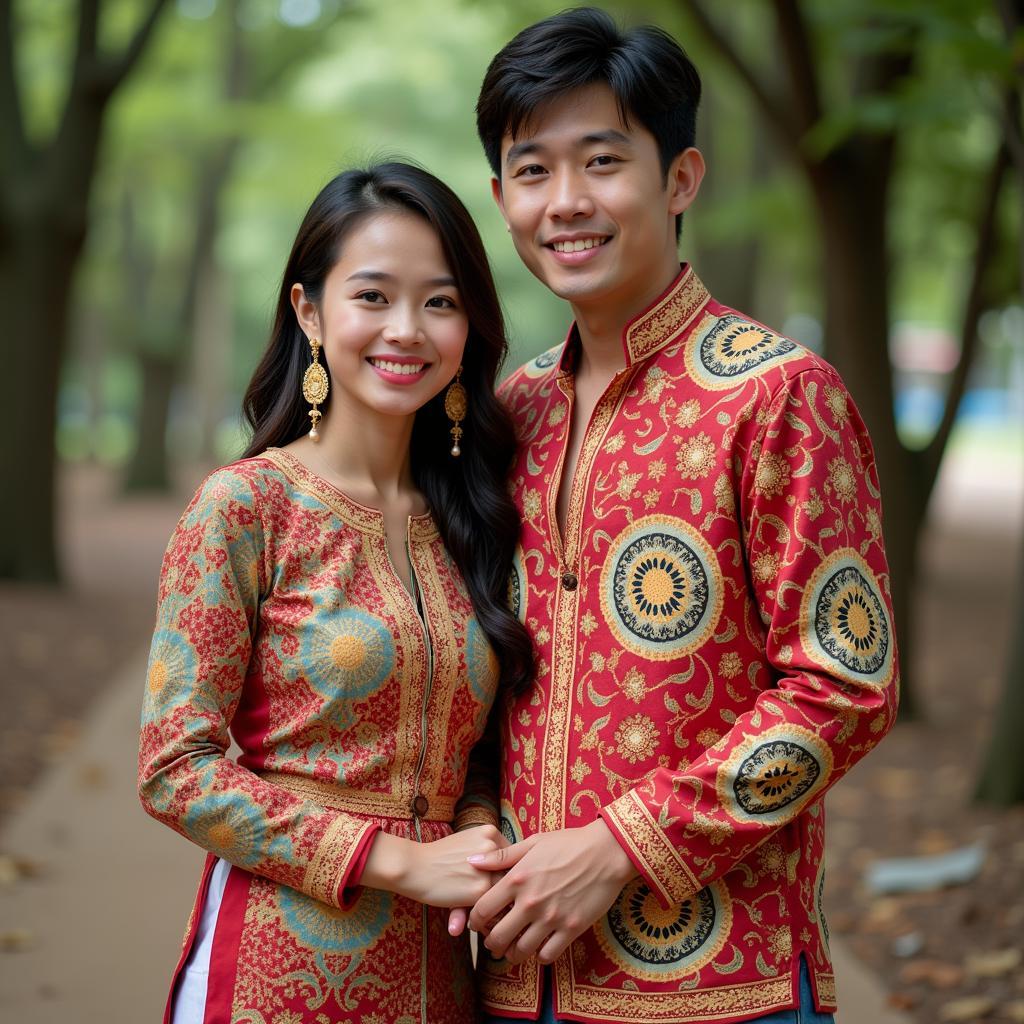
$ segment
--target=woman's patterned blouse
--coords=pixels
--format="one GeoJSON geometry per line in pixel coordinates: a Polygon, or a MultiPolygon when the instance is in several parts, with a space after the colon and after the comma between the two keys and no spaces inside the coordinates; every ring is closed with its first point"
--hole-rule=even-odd
{"type": "MultiPolygon", "coordinates": [[[[139,759],[140,795],[148,812],[197,844],[250,874],[239,905],[231,1014],[256,1011],[292,1022],[322,1019],[297,1012],[296,982],[263,983],[278,951],[315,981],[327,1011],[393,1004],[395,1020],[406,1010],[418,1016],[428,969],[428,945],[447,947],[432,963],[437,982],[467,989],[468,949],[457,951],[444,926],[408,900],[354,887],[372,836],[380,829],[418,839],[435,839],[482,816],[479,806],[463,798],[471,750],[481,737],[497,683],[497,663],[430,515],[409,518],[407,551],[391,555],[409,559],[417,595],[406,590],[389,557],[382,515],[349,499],[281,449],[217,470],[203,484],[177,526],[164,559],[159,588],[158,620],[149,663],[139,759]],[[385,1001],[366,978],[378,977],[391,994],[385,1001]],[[241,751],[236,761],[226,756],[230,732],[241,751]]],[[[436,1019],[469,1020],[469,1010],[451,1009],[436,1019]]]]}
{"type": "MultiPolygon", "coordinates": [[[[587,424],[561,533],[555,513],[572,416],[576,338],[523,366],[502,388],[522,443],[513,483],[524,526],[511,587],[513,605],[538,644],[540,673],[534,690],[502,710],[502,826],[510,840],[603,818],[639,872],[605,917],[570,946],[554,965],[556,1013],[569,1019],[662,1022],[745,1020],[796,1003],[797,958],[806,955],[820,1008],[835,1004],[822,906],[823,793],[890,728],[896,710],[896,660],[876,470],[868,435],[836,371],[807,350],[715,302],[687,267],[667,293],[623,330],[626,368],[614,377],[587,424]]],[[[481,975],[485,1005],[500,1013],[531,1013],[538,1006],[538,966],[489,961],[481,975]]]]}

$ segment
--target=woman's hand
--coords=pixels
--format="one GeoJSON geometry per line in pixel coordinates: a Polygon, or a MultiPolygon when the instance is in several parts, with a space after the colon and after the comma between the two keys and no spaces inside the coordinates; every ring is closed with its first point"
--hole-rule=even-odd
{"type": "Polygon", "coordinates": [[[382,832],[376,834],[359,884],[392,891],[428,905],[447,908],[470,907],[492,886],[492,876],[469,864],[467,858],[473,855],[491,853],[507,844],[499,830],[488,824],[463,830],[429,843],[419,843],[382,832]]]}

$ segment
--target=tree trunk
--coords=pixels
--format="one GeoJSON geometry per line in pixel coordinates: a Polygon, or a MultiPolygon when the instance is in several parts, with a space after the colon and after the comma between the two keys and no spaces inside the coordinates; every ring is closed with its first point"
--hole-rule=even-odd
{"type": "Polygon", "coordinates": [[[35,146],[26,135],[15,73],[13,4],[0,0],[0,301],[7,321],[0,335],[0,437],[0,475],[12,496],[0,506],[0,578],[54,582],[59,579],[55,497],[55,440],[58,385],[68,330],[68,315],[75,271],[86,237],[89,200],[105,114],[110,99],[143,52],[166,0],[152,0],[148,13],[120,56],[98,55],[100,0],[81,0],[67,101],[55,136],[47,146],[35,146]]]}
{"type": "Polygon", "coordinates": [[[55,437],[57,398],[73,275],[84,239],[84,222],[77,226],[69,220],[42,225],[27,219],[19,223],[4,225],[0,262],[0,305],[5,311],[6,322],[2,337],[3,375],[7,382],[0,406],[0,474],[9,498],[0,504],[0,577],[35,582],[58,582],[59,564],[55,531],[55,437]]]}
{"type": "Polygon", "coordinates": [[[824,261],[826,355],[841,373],[866,423],[874,447],[885,511],[884,523],[896,633],[902,671],[900,716],[910,719],[917,710],[909,669],[913,662],[913,621],[912,596],[918,568],[919,540],[926,502],[916,479],[916,466],[897,435],[893,398],[892,373],[888,355],[889,307],[888,288],[889,258],[886,231],[888,195],[888,177],[859,162],[865,143],[861,140],[841,148],[816,167],[810,178],[817,209],[820,243],[824,261]]]}
{"type": "Polygon", "coordinates": [[[994,727],[975,793],[975,801],[1005,806],[1024,802],[1024,673],[1024,576],[1020,576],[1017,593],[1015,624],[1011,632],[1011,649],[1001,698],[994,717],[994,727]]]}
{"type": "Polygon", "coordinates": [[[123,484],[127,492],[151,491],[168,491],[172,485],[166,439],[168,415],[175,384],[178,377],[179,356],[143,351],[137,355],[142,378],[141,394],[136,423],[136,441],[131,460],[127,468],[123,484]]]}

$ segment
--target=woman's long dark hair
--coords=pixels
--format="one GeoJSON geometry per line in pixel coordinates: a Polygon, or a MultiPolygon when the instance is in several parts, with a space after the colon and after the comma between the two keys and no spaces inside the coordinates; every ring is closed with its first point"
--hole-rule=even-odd
{"type": "Polygon", "coordinates": [[[346,237],[370,215],[387,211],[408,211],[424,218],[438,235],[470,324],[461,373],[469,399],[460,459],[450,456],[443,391],[416,413],[410,449],[413,478],[424,495],[448,551],[463,576],[477,616],[500,664],[500,685],[518,694],[524,691],[533,676],[533,647],[526,629],[507,607],[508,583],[521,524],[505,484],[516,447],[511,420],[493,393],[497,374],[508,349],[500,306],[482,240],[464,205],[444,183],[420,168],[395,161],[343,172],[328,183],[312,203],[300,227],[283,275],[271,340],[245,392],[243,411],[252,433],[245,458],[293,441],[309,431],[308,407],[301,393],[301,379],[310,361],[310,347],[291,306],[291,288],[298,282],[311,302],[321,303],[325,280],[338,259],[346,237]]]}

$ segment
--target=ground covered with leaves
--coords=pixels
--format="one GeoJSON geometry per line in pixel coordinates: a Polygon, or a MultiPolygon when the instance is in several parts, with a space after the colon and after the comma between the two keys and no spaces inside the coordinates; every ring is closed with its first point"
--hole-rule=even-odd
{"type": "Polygon", "coordinates": [[[1024,805],[1010,810],[978,807],[971,800],[1005,670],[1010,628],[1014,628],[1013,581],[1021,570],[1020,529],[1009,515],[979,521],[961,506],[930,528],[920,598],[915,684],[921,716],[918,721],[901,724],[827,796],[829,853],[826,905],[830,927],[884,981],[891,1005],[921,1024],[949,1021],[1024,1021],[1024,805]],[[945,854],[970,847],[981,849],[981,868],[971,881],[917,893],[874,893],[868,883],[871,866],[886,858],[945,854]]]}

